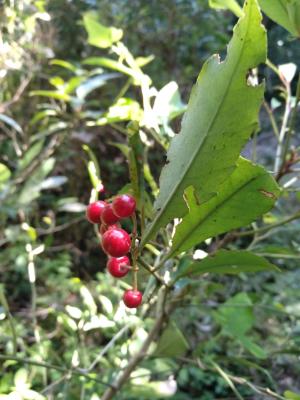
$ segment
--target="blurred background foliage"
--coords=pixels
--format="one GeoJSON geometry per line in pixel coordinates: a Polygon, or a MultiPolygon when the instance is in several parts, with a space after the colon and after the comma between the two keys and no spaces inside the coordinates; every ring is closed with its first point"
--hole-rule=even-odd
{"type": "MultiPolygon", "coordinates": [[[[236,18],[230,11],[210,9],[207,0],[131,0],[80,0],[18,1],[8,0],[0,3],[1,34],[0,39],[0,199],[1,206],[0,261],[0,360],[1,364],[0,399],[100,399],[101,394],[116,372],[124,367],[124,361],[140,346],[153,319],[151,314],[142,318],[133,312],[127,312],[119,301],[128,281],[116,282],[105,272],[105,257],[98,245],[96,236],[84,216],[85,205],[89,202],[92,187],[97,188],[100,172],[109,197],[129,183],[127,137],[138,122],[142,128],[142,139],[148,150],[144,173],[149,193],[156,194],[158,178],[170,137],[180,130],[180,119],[185,109],[191,87],[205,59],[218,51],[223,58],[236,18]],[[20,363],[20,358],[28,359],[28,363],[20,363]],[[18,357],[10,356],[17,349],[18,357]]],[[[177,323],[162,335],[157,348],[134,373],[117,399],[198,399],[205,400],[238,398],[263,399],[275,398],[300,399],[299,333],[300,329],[299,222],[295,221],[256,242],[243,237],[234,246],[244,248],[248,246],[270,257],[285,273],[268,272],[250,276],[242,275],[235,278],[206,276],[194,284],[189,295],[191,302],[178,304],[173,320],[177,323]]],[[[293,40],[285,30],[265,17],[269,40],[269,57],[274,64],[299,63],[300,55],[299,41],[293,40]]],[[[273,136],[267,112],[263,109],[261,115],[262,130],[257,138],[255,155],[269,168],[274,156],[273,136]]],[[[284,103],[283,92],[277,75],[268,68],[260,71],[267,77],[267,102],[276,111],[275,118],[281,120],[284,103]]],[[[299,206],[297,172],[294,185],[265,223],[275,222],[293,213],[299,206]]],[[[253,157],[253,141],[244,151],[253,157]]],[[[151,215],[150,194],[147,213],[151,215]]]]}

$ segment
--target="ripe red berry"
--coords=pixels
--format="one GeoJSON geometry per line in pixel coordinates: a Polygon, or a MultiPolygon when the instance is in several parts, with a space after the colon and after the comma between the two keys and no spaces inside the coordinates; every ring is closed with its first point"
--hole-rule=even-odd
{"type": "Polygon", "coordinates": [[[99,227],[99,232],[102,236],[107,230],[112,229],[120,228],[121,225],[119,223],[115,223],[117,224],[109,225],[101,224],[99,227]]]}
{"type": "Polygon", "coordinates": [[[123,256],[123,257],[116,258],[112,257],[108,259],[107,266],[108,270],[113,277],[119,278],[124,277],[129,271],[130,261],[128,257],[127,256],[123,256]]]}
{"type": "Polygon", "coordinates": [[[123,297],[123,301],[125,305],[129,308],[136,308],[141,304],[142,300],[142,294],[140,291],[136,290],[128,290],[124,293],[123,297]]]}
{"type": "Polygon", "coordinates": [[[115,215],[114,211],[113,213],[112,205],[108,203],[102,212],[101,216],[101,220],[103,224],[110,225],[114,224],[119,221],[119,217],[115,215]]]}
{"type": "Polygon", "coordinates": [[[136,203],[135,199],[131,196],[127,194],[123,194],[118,196],[113,200],[112,206],[114,213],[120,218],[126,218],[130,216],[134,213],[136,207],[136,203]]]}
{"type": "Polygon", "coordinates": [[[100,223],[102,213],[107,204],[106,202],[100,200],[90,204],[87,206],[86,215],[88,220],[92,223],[100,223]]]}
{"type": "Polygon", "coordinates": [[[104,251],[109,255],[113,257],[121,257],[125,255],[129,252],[131,244],[130,236],[126,231],[120,228],[116,228],[114,229],[110,229],[105,232],[102,237],[102,246],[104,251]]]}

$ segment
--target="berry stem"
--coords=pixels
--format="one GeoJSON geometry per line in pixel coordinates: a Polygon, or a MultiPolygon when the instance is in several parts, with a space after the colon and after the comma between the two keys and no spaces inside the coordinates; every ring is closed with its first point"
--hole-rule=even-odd
{"type": "Polygon", "coordinates": [[[132,282],[133,290],[137,290],[138,288],[138,270],[139,270],[137,262],[139,251],[138,247],[137,230],[137,222],[136,213],[134,213],[131,218],[132,218],[133,225],[132,236],[132,248],[131,252],[132,258],[132,271],[133,273],[132,278],[132,282]]]}

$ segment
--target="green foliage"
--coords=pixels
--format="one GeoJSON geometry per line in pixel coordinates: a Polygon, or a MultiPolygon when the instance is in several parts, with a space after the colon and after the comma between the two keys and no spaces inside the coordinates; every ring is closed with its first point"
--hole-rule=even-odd
{"type": "MultiPolygon", "coordinates": [[[[36,399],[101,400],[125,373],[126,379],[113,398],[131,400],[171,398],[175,400],[242,398],[275,398],[298,399],[299,313],[299,175],[297,165],[299,155],[296,83],[292,77],[297,58],[296,41],[290,42],[288,34],[267,19],[270,61],[294,62],[289,66],[259,65],[266,60],[266,35],[256,1],[249,1],[242,12],[241,1],[210,0],[211,10],[207,1],[188,0],[144,1],[47,1],[24,0],[5,4],[0,11],[2,50],[0,57],[0,225],[0,399],[36,399]],[[105,197],[110,200],[117,193],[132,193],[137,199],[137,236],[146,244],[138,255],[138,285],[143,294],[143,305],[138,311],[126,310],[121,300],[124,290],[132,287],[131,273],[122,280],[114,280],[105,269],[106,257],[100,250],[98,227],[93,230],[84,217],[87,203],[105,197]],[[223,59],[234,18],[227,8],[241,18],[236,26],[224,62],[213,56],[204,64],[187,107],[185,98],[205,58],[219,51],[223,59]],[[159,192],[158,177],[168,148],[168,160],[162,176],[158,202],[164,203],[163,219],[156,214],[151,236],[142,234],[153,219],[153,204],[159,192]],[[260,82],[262,74],[267,80],[264,108],[260,109],[265,87],[260,82]],[[178,136],[181,115],[185,112],[182,131],[178,136]],[[280,174],[272,173],[275,159],[280,174]],[[250,161],[238,156],[248,140],[243,154],[250,161]],[[107,193],[98,193],[103,184],[107,193]]],[[[298,2],[289,1],[278,19],[278,6],[261,1],[262,9],[296,36],[298,2]]],[[[135,223],[129,219],[122,221],[123,228],[133,232],[135,223]]]]}
{"type": "Polygon", "coordinates": [[[298,37],[300,36],[300,5],[299,1],[295,0],[259,0],[260,5],[263,11],[273,20],[277,23],[281,25],[293,35],[293,36],[298,37]]]}
{"type": "Polygon", "coordinates": [[[181,223],[177,226],[171,250],[171,254],[177,254],[192,247],[197,244],[211,237],[248,224],[272,208],[279,195],[279,189],[276,183],[270,175],[262,167],[253,165],[247,160],[240,158],[237,164],[237,167],[230,177],[219,187],[219,191],[217,195],[203,204],[198,204],[193,192],[186,193],[186,197],[190,211],[188,215],[184,217],[181,223]]]}
{"type": "Polygon", "coordinates": [[[266,60],[266,33],[261,24],[261,16],[256,1],[248,1],[245,7],[245,17],[241,18],[235,29],[232,40],[229,44],[227,58],[222,64],[216,55],[208,60],[202,69],[192,93],[184,119],[181,133],[172,140],[167,157],[168,163],[163,170],[160,180],[160,192],[155,205],[156,214],[143,238],[143,244],[172,219],[183,217],[188,210],[183,197],[184,191],[189,187],[193,185],[198,201],[202,203],[211,197],[217,191],[219,186],[232,172],[240,152],[247,139],[257,128],[257,115],[263,96],[263,85],[252,87],[247,83],[246,75],[249,69],[266,60]],[[212,93],[208,99],[207,93],[212,93]],[[213,151],[215,157],[210,157],[213,151]],[[239,115],[238,121],[235,115],[239,115]]]}

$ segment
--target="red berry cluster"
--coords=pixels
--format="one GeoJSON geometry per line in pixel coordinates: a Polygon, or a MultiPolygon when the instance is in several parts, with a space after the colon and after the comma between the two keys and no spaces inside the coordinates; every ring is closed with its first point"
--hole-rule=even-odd
{"type": "MultiPolygon", "coordinates": [[[[119,221],[124,218],[130,217],[135,213],[136,203],[135,199],[131,196],[127,194],[123,194],[115,197],[111,204],[101,200],[89,204],[86,211],[87,219],[92,223],[99,224],[99,232],[101,236],[101,244],[104,251],[108,256],[107,268],[111,275],[118,278],[124,277],[129,272],[130,266],[130,260],[127,255],[131,248],[131,240],[129,234],[121,228],[119,221]]],[[[124,293],[123,300],[126,306],[130,308],[136,308],[142,303],[142,293],[136,289],[132,290],[128,290],[124,293]]]]}

